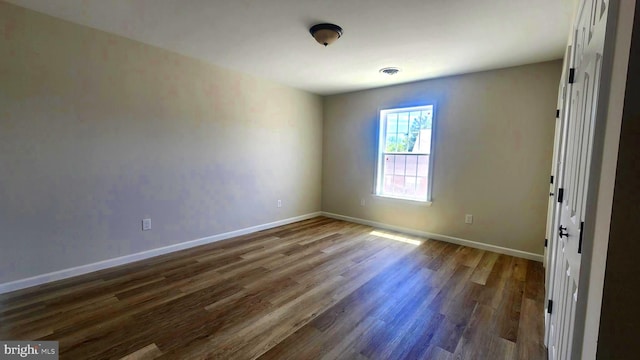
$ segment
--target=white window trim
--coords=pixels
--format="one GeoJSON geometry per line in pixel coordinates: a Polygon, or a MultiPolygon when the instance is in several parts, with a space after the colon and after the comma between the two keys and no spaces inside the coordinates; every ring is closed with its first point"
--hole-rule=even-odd
{"type": "Polygon", "coordinates": [[[387,199],[392,201],[410,203],[416,205],[431,206],[433,201],[432,195],[433,183],[433,176],[437,122],[437,107],[435,102],[409,107],[400,107],[379,109],[378,114],[378,128],[377,158],[377,162],[374,182],[375,186],[373,196],[380,199],[387,199]],[[421,109],[426,106],[432,106],[432,133],[431,137],[429,158],[427,180],[427,193],[426,200],[421,200],[396,196],[382,195],[381,192],[383,178],[382,171],[383,166],[382,145],[385,143],[384,134],[386,134],[386,113],[394,112],[406,112],[421,109]]]}
{"type": "Polygon", "coordinates": [[[421,207],[431,207],[433,203],[432,201],[428,200],[425,201],[421,200],[412,199],[399,197],[395,197],[383,195],[379,195],[375,193],[371,194],[371,197],[379,201],[394,203],[403,203],[409,205],[421,207]]]}

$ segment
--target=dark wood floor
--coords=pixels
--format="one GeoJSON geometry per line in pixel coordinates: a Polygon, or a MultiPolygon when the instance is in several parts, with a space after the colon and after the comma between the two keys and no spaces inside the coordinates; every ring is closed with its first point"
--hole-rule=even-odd
{"type": "Polygon", "coordinates": [[[320,217],[313,219],[26,290],[0,295],[0,339],[60,341],[60,359],[202,359],[459,359],[546,359],[543,344],[543,269],[540,263],[437,241],[429,240],[331,219],[320,217]]]}

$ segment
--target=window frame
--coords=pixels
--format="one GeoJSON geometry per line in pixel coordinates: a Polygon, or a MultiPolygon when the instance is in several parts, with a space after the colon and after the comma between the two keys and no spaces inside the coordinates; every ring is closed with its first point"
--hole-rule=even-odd
{"type": "Polygon", "coordinates": [[[385,199],[389,199],[393,201],[405,201],[410,203],[430,206],[432,202],[433,176],[436,135],[437,122],[436,115],[436,103],[432,102],[411,106],[382,108],[378,109],[378,118],[377,137],[378,139],[376,155],[377,156],[375,172],[374,191],[373,195],[385,199]],[[385,152],[383,148],[386,143],[386,137],[387,115],[394,113],[409,112],[419,110],[425,110],[425,107],[431,107],[432,114],[431,135],[428,164],[427,185],[427,190],[426,199],[422,199],[407,197],[389,195],[382,192],[384,180],[384,156],[385,152]]]}

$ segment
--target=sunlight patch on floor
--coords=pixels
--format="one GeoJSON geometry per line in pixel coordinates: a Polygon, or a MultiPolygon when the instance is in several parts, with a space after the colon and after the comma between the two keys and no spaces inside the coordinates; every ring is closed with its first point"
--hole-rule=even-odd
{"type": "Polygon", "coordinates": [[[411,244],[417,246],[421,245],[424,242],[417,240],[408,238],[404,236],[391,234],[386,233],[375,230],[371,232],[370,233],[370,234],[376,236],[381,237],[392,240],[406,243],[411,244]]]}

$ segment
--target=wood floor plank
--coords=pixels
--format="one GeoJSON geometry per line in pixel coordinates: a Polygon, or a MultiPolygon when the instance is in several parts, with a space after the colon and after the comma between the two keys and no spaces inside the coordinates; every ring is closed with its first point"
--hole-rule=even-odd
{"type": "Polygon", "coordinates": [[[155,344],[151,344],[135,352],[125,356],[119,360],[151,360],[156,358],[162,355],[162,353],[159,349],[155,344]]]}
{"type": "Polygon", "coordinates": [[[503,297],[500,305],[496,312],[496,316],[498,321],[498,335],[502,338],[515,343],[517,340],[521,309],[524,296],[524,289],[525,285],[524,281],[526,277],[526,259],[511,258],[511,267],[510,276],[504,280],[503,297]]]}
{"type": "Polygon", "coordinates": [[[0,295],[0,339],[59,341],[61,359],[460,359],[545,359],[546,353],[543,343],[544,271],[540,263],[467,247],[323,217],[319,217],[291,224],[53,283],[0,295]]]}
{"type": "Polygon", "coordinates": [[[499,256],[499,254],[491,252],[484,252],[479,263],[476,267],[472,276],[471,281],[472,281],[481,285],[485,285],[488,277],[492,270],[495,263],[499,256]]]}
{"type": "Polygon", "coordinates": [[[546,357],[546,349],[543,342],[544,330],[544,318],[543,314],[544,308],[542,303],[533,299],[525,298],[523,301],[520,322],[517,345],[517,351],[518,359],[540,359],[546,357]]]}
{"type": "Polygon", "coordinates": [[[454,353],[455,359],[466,360],[482,359],[487,357],[488,351],[487,347],[493,335],[486,331],[490,326],[494,311],[492,308],[481,304],[477,304],[474,308],[468,325],[465,329],[454,353]]]}
{"type": "Polygon", "coordinates": [[[539,262],[529,261],[527,265],[527,270],[525,290],[525,297],[528,299],[532,299],[538,301],[544,301],[544,269],[539,262]]]}

